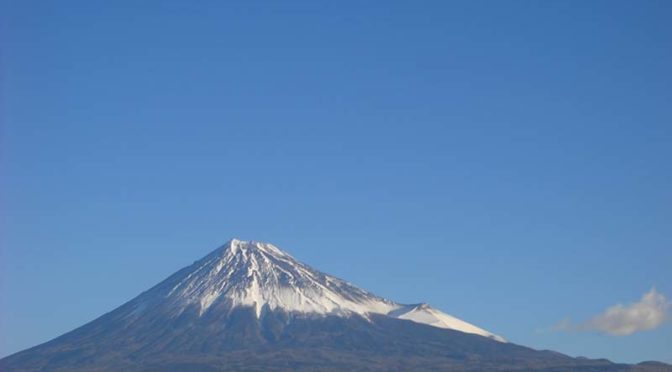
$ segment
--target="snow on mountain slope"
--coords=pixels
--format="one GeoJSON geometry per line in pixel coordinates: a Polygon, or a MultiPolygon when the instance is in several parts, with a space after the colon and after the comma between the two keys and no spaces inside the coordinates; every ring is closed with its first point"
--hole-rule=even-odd
{"type": "Polygon", "coordinates": [[[504,338],[494,334],[433,308],[427,304],[404,305],[386,315],[401,319],[405,319],[420,323],[427,324],[436,327],[457,330],[467,333],[471,333],[476,334],[502,342],[507,342],[504,338]]]}
{"type": "Polygon", "coordinates": [[[301,263],[271,244],[256,242],[247,242],[234,239],[195,264],[195,270],[184,277],[166,295],[185,305],[198,304],[202,315],[217,301],[229,300],[233,306],[250,306],[254,308],[258,317],[266,304],[271,310],[278,308],[291,312],[326,314],[341,314],[356,313],[364,315],[369,312],[386,313],[395,308],[395,304],[351,285],[339,279],[319,272],[301,263]]]}
{"type": "Polygon", "coordinates": [[[180,271],[132,301],[130,316],[135,316],[153,305],[162,304],[177,316],[187,309],[196,307],[199,317],[215,309],[231,309],[241,306],[252,307],[259,318],[265,309],[281,309],[287,312],[345,316],[356,314],[366,317],[370,314],[381,314],[438,327],[481,335],[500,341],[505,339],[425,305],[403,305],[377,296],[340,279],[320,272],[298,261],[272,244],[234,239],[192,265],[180,271]]]}

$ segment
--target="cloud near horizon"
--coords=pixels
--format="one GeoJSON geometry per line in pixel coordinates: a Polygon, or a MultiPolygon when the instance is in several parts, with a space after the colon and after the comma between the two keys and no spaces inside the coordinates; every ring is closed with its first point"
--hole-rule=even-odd
{"type": "Polygon", "coordinates": [[[631,303],[626,305],[618,304],[608,308],[602,313],[597,315],[585,322],[578,324],[574,324],[568,320],[562,321],[555,326],[555,330],[574,331],[595,331],[614,336],[624,336],[643,331],[652,330],[662,325],[668,317],[668,313],[672,305],[664,296],[652,288],[649,292],[645,293],[638,302],[631,303]]]}

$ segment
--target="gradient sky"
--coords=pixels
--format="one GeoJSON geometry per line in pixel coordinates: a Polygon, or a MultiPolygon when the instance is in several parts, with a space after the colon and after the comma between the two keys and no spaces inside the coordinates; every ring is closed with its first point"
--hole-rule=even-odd
{"type": "Polygon", "coordinates": [[[567,319],[579,324],[619,303],[634,302],[653,287],[670,299],[672,288],[672,1],[409,1],[405,2],[247,1],[2,1],[0,11],[2,67],[2,219],[0,259],[0,357],[43,342],[108,312],[233,237],[273,242],[308,264],[402,303],[426,302],[523,345],[627,362],[655,359],[672,362],[672,326],[669,322],[654,330],[618,337],[587,331],[558,331],[554,326],[567,319]]]}

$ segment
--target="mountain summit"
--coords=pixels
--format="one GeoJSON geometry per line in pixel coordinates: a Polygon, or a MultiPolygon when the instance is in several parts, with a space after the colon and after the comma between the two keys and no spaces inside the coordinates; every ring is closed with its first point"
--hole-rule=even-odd
{"type": "Polygon", "coordinates": [[[364,291],[344,281],[319,272],[301,263],[272,244],[234,239],[194,264],[184,275],[176,276],[169,281],[170,292],[164,294],[164,288],[148,296],[157,295],[177,304],[179,309],[196,306],[200,315],[205,314],[213,306],[220,312],[224,306],[229,310],[236,307],[251,307],[259,318],[263,311],[280,309],[289,312],[346,316],[353,313],[364,315],[370,312],[386,313],[396,308],[395,304],[364,291]]]}
{"type": "Polygon", "coordinates": [[[228,312],[238,307],[250,307],[259,319],[263,311],[279,309],[291,313],[347,316],[356,314],[366,318],[371,314],[381,314],[463,332],[476,334],[504,342],[503,338],[425,305],[402,305],[377,296],[345,281],[318,271],[298,261],[284,251],[269,243],[233,239],[226,244],[136,299],[132,313],[138,314],[148,308],[148,304],[168,304],[176,316],[190,308],[201,316],[209,311],[228,312]]]}
{"type": "Polygon", "coordinates": [[[552,351],[539,351],[507,342],[503,338],[423,304],[404,305],[382,298],[335,277],[320,272],[298,261],[272,244],[234,239],[125,304],[85,325],[50,341],[0,360],[0,371],[213,371],[236,370],[262,371],[423,370],[502,370],[669,371],[669,366],[660,364],[621,365],[602,360],[569,357],[552,351]]]}

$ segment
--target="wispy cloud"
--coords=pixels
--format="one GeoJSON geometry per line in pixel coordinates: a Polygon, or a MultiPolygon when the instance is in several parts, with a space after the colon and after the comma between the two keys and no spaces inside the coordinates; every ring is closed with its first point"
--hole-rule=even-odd
{"type": "Polygon", "coordinates": [[[553,329],[568,331],[595,331],[614,336],[623,336],[632,334],[636,332],[651,330],[660,326],[667,320],[672,304],[664,296],[652,288],[649,292],[645,293],[638,302],[631,303],[626,305],[618,304],[610,307],[602,313],[595,316],[586,322],[575,324],[566,319],[557,324],[553,329]]]}

